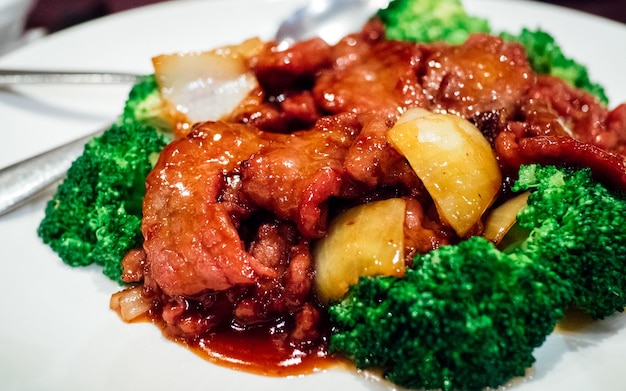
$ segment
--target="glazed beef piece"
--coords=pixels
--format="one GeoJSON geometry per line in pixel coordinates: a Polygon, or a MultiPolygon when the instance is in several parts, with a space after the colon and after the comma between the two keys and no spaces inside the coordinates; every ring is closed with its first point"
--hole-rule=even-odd
{"type": "Polygon", "coordinates": [[[371,191],[381,187],[401,187],[408,193],[418,194],[424,192],[423,185],[404,157],[397,152],[387,141],[386,134],[394,122],[383,114],[367,114],[359,117],[364,126],[348,149],[344,161],[344,169],[353,181],[358,182],[364,191],[371,191]]]}
{"type": "Polygon", "coordinates": [[[407,265],[411,265],[415,255],[422,254],[444,245],[451,244],[459,239],[450,228],[443,225],[438,218],[433,204],[419,201],[410,197],[405,197],[406,208],[404,224],[405,258],[407,265]],[[430,209],[425,211],[425,206],[430,209]]]}
{"type": "Polygon", "coordinates": [[[384,40],[381,23],[372,20],[360,33],[349,35],[332,47],[316,39],[300,43],[286,50],[281,50],[274,44],[269,44],[264,51],[251,60],[251,66],[264,90],[253,93],[236,111],[230,119],[252,124],[266,131],[283,133],[308,128],[321,116],[343,113],[377,113],[395,119],[409,108],[420,107],[443,112],[455,112],[469,119],[483,112],[499,110],[508,115],[516,111],[517,106],[526,96],[535,79],[521,46],[513,43],[505,43],[502,39],[486,35],[473,35],[464,45],[452,46],[435,44],[424,45],[407,42],[384,40]]]}
{"type": "Polygon", "coordinates": [[[331,61],[331,47],[320,39],[312,39],[307,41],[301,42],[285,50],[279,50],[275,43],[268,43],[260,54],[251,59],[250,68],[255,74],[262,88],[255,91],[234,110],[229,117],[230,121],[247,123],[263,130],[279,133],[289,133],[298,129],[309,129],[322,114],[319,110],[310,91],[319,70],[329,65],[331,61]]]}
{"type": "Polygon", "coordinates": [[[542,102],[549,105],[553,112],[554,117],[560,118],[572,137],[583,142],[595,145],[607,151],[623,154],[626,146],[626,104],[622,104],[611,111],[604,105],[600,103],[591,95],[583,91],[574,88],[558,78],[547,76],[539,76],[528,95],[529,101],[542,102]]]}
{"type": "Polygon", "coordinates": [[[190,339],[235,324],[245,327],[256,324],[275,321],[279,318],[289,319],[290,327],[285,333],[295,332],[294,336],[285,339],[286,344],[293,343],[292,338],[318,338],[316,322],[321,318],[312,300],[311,289],[313,275],[309,247],[293,224],[272,218],[268,222],[267,213],[256,214],[256,208],[247,204],[241,192],[240,168],[243,162],[275,140],[268,141],[262,131],[246,125],[217,122],[198,123],[188,137],[173,142],[163,151],[154,169],[148,177],[144,208],[143,230],[145,238],[143,251],[129,253],[125,265],[129,280],[138,280],[138,275],[143,274],[145,295],[155,303],[152,311],[162,321],[167,335],[190,339]],[[250,233],[242,237],[243,224],[250,233]]]}
{"type": "Polygon", "coordinates": [[[624,156],[606,151],[592,144],[582,142],[568,136],[542,136],[528,137],[517,140],[512,132],[502,132],[499,136],[496,144],[498,156],[503,164],[515,171],[515,167],[519,168],[519,165],[537,163],[547,165],[567,165],[573,167],[589,167],[597,179],[621,191],[626,191],[626,164],[624,156]]]}
{"type": "Polygon", "coordinates": [[[335,51],[336,56],[331,67],[321,70],[313,88],[313,94],[317,103],[324,112],[333,113],[349,112],[360,113],[380,113],[394,119],[408,108],[426,105],[426,100],[418,80],[418,75],[425,53],[421,46],[406,42],[394,41],[385,41],[371,42],[359,36],[353,36],[341,41],[335,51]]]}
{"type": "Polygon", "coordinates": [[[253,94],[236,109],[230,119],[254,125],[266,131],[286,133],[310,128],[320,117],[348,112],[363,113],[377,112],[394,119],[408,108],[425,104],[425,98],[418,80],[419,70],[424,53],[421,46],[409,43],[383,40],[381,23],[373,22],[366,25],[362,32],[348,36],[332,47],[317,39],[299,43],[283,51],[274,44],[268,45],[263,52],[251,60],[251,67],[264,89],[253,94]]]}
{"type": "Polygon", "coordinates": [[[272,333],[285,335],[276,340],[286,344],[308,343],[320,338],[320,328],[318,323],[321,319],[318,307],[313,300],[311,291],[313,275],[312,259],[310,254],[308,242],[302,240],[298,232],[292,224],[273,220],[260,222],[250,244],[248,253],[273,272],[271,275],[259,276],[253,284],[232,286],[229,290],[217,291],[207,291],[201,294],[190,296],[171,296],[148,287],[148,295],[152,295],[159,304],[154,311],[158,312],[169,336],[192,338],[236,325],[238,329],[254,328],[260,326],[285,321],[289,323],[289,327],[272,333]]]}
{"type": "Polygon", "coordinates": [[[513,177],[521,164],[539,163],[544,164],[564,164],[576,167],[590,167],[597,178],[619,189],[626,190],[626,177],[624,173],[624,150],[626,143],[626,105],[622,104],[611,111],[587,92],[576,89],[555,77],[542,75],[537,77],[524,99],[518,106],[516,115],[506,123],[501,132],[496,136],[494,147],[504,171],[513,177]]]}
{"type": "Polygon", "coordinates": [[[355,115],[344,115],[321,118],[311,131],[295,132],[287,135],[277,134],[270,138],[268,145],[252,155],[242,166],[243,193],[255,206],[270,211],[280,218],[294,222],[303,236],[307,238],[317,238],[325,233],[327,216],[326,201],[332,196],[341,196],[343,187],[347,186],[343,163],[347,151],[360,129],[360,125],[355,115]]]}
{"type": "Polygon", "coordinates": [[[313,83],[319,70],[331,64],[332,58],[332,49],[322,38],[314,38],[306,41],[299,42],[282,51],[273,43],[268,44],[260,54],[251,60],[250,65],[264,91],[270,95],[276,96],[290,90],[309,90],[313,83]]]}
{"type": "Polygon", "coordinates": [[[424,61],[425,67],[421,81],[433,109],[456,113],[466,118],[471,118],[480,113],[495,110],[502,110],[506,112],[514,112],[517,105],[526,94],[535,79],[523,49],[519,44],[505,43],[499,38],[487,35],[474,34],[463,44],[458,46],[434,45],[424,61]]]}
{"type": "Polygon", "coordinates": [[[288,134],[296,130],[305,130],[311,128],[322,115],[314,100],[310,91],[300,91],[281,94],[279,97],[268,96],[264,91],[258,90],[246,98],[226,119],[228,122],[245,123],[267,132],[288,134]]]}
{"type": "Polygon", "coordinates": [[[243,295],[237,304],[234,311],[234,318],[239,324],[248,325],[267,322],[288,313],[295,313],[310,299],[313,274],[312,260],[307,241],[302,241],[298,232],[292,224],[278,221],[269,221],[261,224],[250,247],[250,253],[266,265],[276,271],[276,277],[261,279],[243,295]]]}
{"type": "Polygon", "coordinates": [[[197,125],[188,137],[172,142],[162,152],[156,165],[146,180],[146,193],[144,198],[142,229],[145,241],[143,245],[147,258],[146,284],[153,284],[170,296],[192,296],[208,291],[224,290],[239,284],[253,284],[259,276],[271,275],[272,271],[260,263],[246,251],[225,205],[217,201],[222,190],[226,173],[239,167],[240,163],[262,147],[259,134],[246,125],[210,122],[197,125]]]}

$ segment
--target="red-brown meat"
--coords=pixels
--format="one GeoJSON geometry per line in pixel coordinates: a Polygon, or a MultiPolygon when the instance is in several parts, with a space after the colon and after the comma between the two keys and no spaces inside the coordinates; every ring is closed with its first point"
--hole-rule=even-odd
{"type": "Polygon", "coordinates": [[[406,42],[392,41],[369,42],[361,36],[352,36],[341,41],[335,51],[333,67],[321,71],[313,89],[313,94],[318,105],[325,111],[331,113],[353,112],[358,113],[381,113],[394,119],[408,108],[424,105],[425,99],[421,86],[418,82],[418,71],[422,64],[423,50],[421,46],[406,42]]]}
{"type": "Polygon", "coordinates": [[[309,89],[319,69],[331,64],[331,48],[322,38],[314,38],[296,44],[284,50],[280,50],[276,45],[268,44],[264,49],[262,53],[251,60],[251,68],[255,73],[259,82],[266,92],[276,95],[288,89],[309,89]]]}
{"type": "Polygon", "coordinates": [[[247,253],[225,205],[217,202],[226,172],[236,168],[253,153],[259,150],[261,143],[258,133],[245,125],[209,122],[197,125],[189,136],[169,144],[161,154],[156,166],[147,178],[143,210],[142,231],[145,239],[144,246],[149,267],[146,280],[152,282],[168,295],[194,295],[207,291],[225,290],[237,284],[253,284],[258,276],[269,273],[268,269],[247,253]]]}
{"type": "Polygon", "coordinates": [[[574,88],[559,78],[548,76],[539,76],[529,93],[529,101],[540,102],[548,106],[553,110],[555,117],[559,118],[574,138],[583,142],[595,145],[605,150],[623,154],[626,146],[626,104],[622,104],[611,111],[594,97],[587,92],[574,88]]]}
{"type": "Polygon", "coordinates": [[[280,218],[294,222],[304,237],[311,238],[318,237],[326,231],[326,212],[325,201],[330,197],[340,195],[345,181],[343,162],[346,152],[361,127],[354,114],[333,117],[324,117],[318,122],[313,130],[298,132],[286,135],[276,135],[270,140],[268,145],[252,155],[245,163],[242,170],[243,192],[257,206],[272,212],[280,218]]]}
{"type": "Polygon", "coordinates": [[[421,191],[423,187],[421,182],[404,157],[399,153],[387,142],[386,133],[394,122],[383,114],[362,116],[364,127],[349,148],[345,157],[344,166],[347,173],[354,180],[364,185],[367,189],[372,190],[381,186],[402,186],[412,192],[421,191]]]}
{"type": "Polygon", "coordinates": [[[517,44],[505,43],[499,38],[487,35],[477,34],[471,36],[464,44],[457,46],[449,46],[445,45],[432,47],[432,52],[424,61],[426,68],[421,81],[434,109],[456,113],[466,118],[471,118],[480,113],[495,110],[503,110],[507,112],[514,112],[517,104],[524,96],[534,81],[534,76],[528,63],[523,48],[517,44]]]}

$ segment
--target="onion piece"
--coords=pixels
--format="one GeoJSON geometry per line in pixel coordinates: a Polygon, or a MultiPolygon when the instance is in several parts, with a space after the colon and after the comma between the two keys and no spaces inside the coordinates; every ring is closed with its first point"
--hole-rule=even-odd
{"type": "Polygon", "coordinates": [[[257,38],[253,38],[235,46],[228,46],[204,52],[188,52],[160,55],[152,59],[155,75],[162,97],[180,135],[190,128],[193,123],[212,120],[217,120],[233,111],[242,100],[259,85],[256,78],[247,65],[248,59],[258,53],[263,48],[263,42],[257,38]]]}
{"type": "Polygon", "coordinates": [[[479,222],[483,214],[496,198],[500,190],[501,182],[501,174],[495,154],[490,145],[476,126],[457,115],[433,113],[421,108],[414,108],[404,113],[387,133],[387,139],[392,146],[405,157],[430,194],[437,208],[440,218],[462,237],[469,233],[479,222]]]}
{"type": "Polygon", "coordinates": [[[327,235],[316,244],[313,250],[316,271],[315,286],[320,300],[325,303],[340,299],[347,293],[349,286],[355,284],[361,276],[385,275],[390,276],[403,276],[405,271],[404,254],[404,222],[406,205],[404,200],[400,198],[390,199],[357,206],[342,213],[331,222],[327,235]]]}
{"type": "Polygon", "coordinates": [[[142,293],[142,286],[141,285],[123,290],[113,294],[110,300],[110,308],[116,312],[124,321],[129,322],[148,312],[151,305],[150,301],[145,298],[142,293]]]}
{"type": "Polygon", "coordinates": [[[483,236],[497,245],[509,231],[517,221],[517,215],[527,204],[527,200],[530,193],[528,192],[524,192],[508,200],[491,211],[485,218],[483,236]]]}

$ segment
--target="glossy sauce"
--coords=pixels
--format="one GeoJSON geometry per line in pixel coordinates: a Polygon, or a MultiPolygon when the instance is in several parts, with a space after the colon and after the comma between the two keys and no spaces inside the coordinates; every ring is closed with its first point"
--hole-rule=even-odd
{"type": "Polygon", "coordinates": [[[564,316],[557,324],[554,331],[563,334],[572,334],[584,332],[586,330],[596,324],[597,321],[594,320],[587,314],[578,309],[571,307],[566,310],[564,316]]]}
{"type": "Polygon", "coordinates": [[[325,370],[331,367],[353,367],[347,360],[329,354],[327,350],[327,339],[317,345],[301,349],[284,344],[281,340],[281,334],[276,332],[274,327],[267,326],[241,330],[231,327],[224,327],[206,336],[199,336],[191,340],[169,336],[163,324],[158,317],[148,313],[138,317],[129,323],[149,322],[157,325],[162,331],[166,338],[183,346],[202,358],[214,364],[232,369],[265,376],[282,377],[306,375],[325,370]]]}
{"type": "Polygon", "coordinates": [[[282,343],[275,343],[274,337],[265,330],[239,331],[230,328],[216,333],[207,338],[201,338],[190,343],[182,342],[199,356],[215,364],[260,375],[281,377],[303,375],[320,371],[328,368],[339,361],[329,356],[324,346],[318,346],[310,350],[305,351],[292,347],[285,349],[281,348],[282,343]]]}

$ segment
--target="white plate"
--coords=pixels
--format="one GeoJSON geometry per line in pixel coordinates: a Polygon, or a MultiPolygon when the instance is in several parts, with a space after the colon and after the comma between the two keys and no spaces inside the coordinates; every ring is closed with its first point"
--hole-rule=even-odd
{"type": "MultiPolygon", "coordinates": [[[[110,294],[118,290],[118,286],[105,278],[97,268],[74,269],[64,265],[36,236],[36,228],[42,216],[47,195],[0,220],[0,390],[172,390],[245,389],[266,390],[387,389],[388,385],[346,370],[333,370],[307,376],[291,378],[268,378],[230,370],[210,364],[186,349],[163,338],[159,329],[149,324],[124,324],[108,307],[110,294]]],[[[210,1],[175,1],[111,16],[46,37],[0,59],[0,66],[15,67],[109,70],[151,72],[150,58],[154,55],[176,51],[202,49],[240,41],[256,34],[270,39],[280,19],[303,2],[274,0],[214,0],[210,1]]],[[[15,92],[0,91],[0,167],[94,130],[119,114],[128,87],[83,87],[40,86],[19,89],[15,92]]],[[[566,53],[589,65],[592,78],[604,84],[613,103],[626,101],[623,49],[626,45],[626,28],[620,24],[560,8],[522,1],[466,0],[466,7],[471,13],[488,16],[496,29],[517,32],[522,25],[534,28],[539,26],[556,36],[566,53]]],[[[536,353],[537,361],[531,380],[513,386],[514,390],[623,390],[624,353],[626,349],[626,316],[615,316],[572,335],[553,334],[536,353]]]]}

